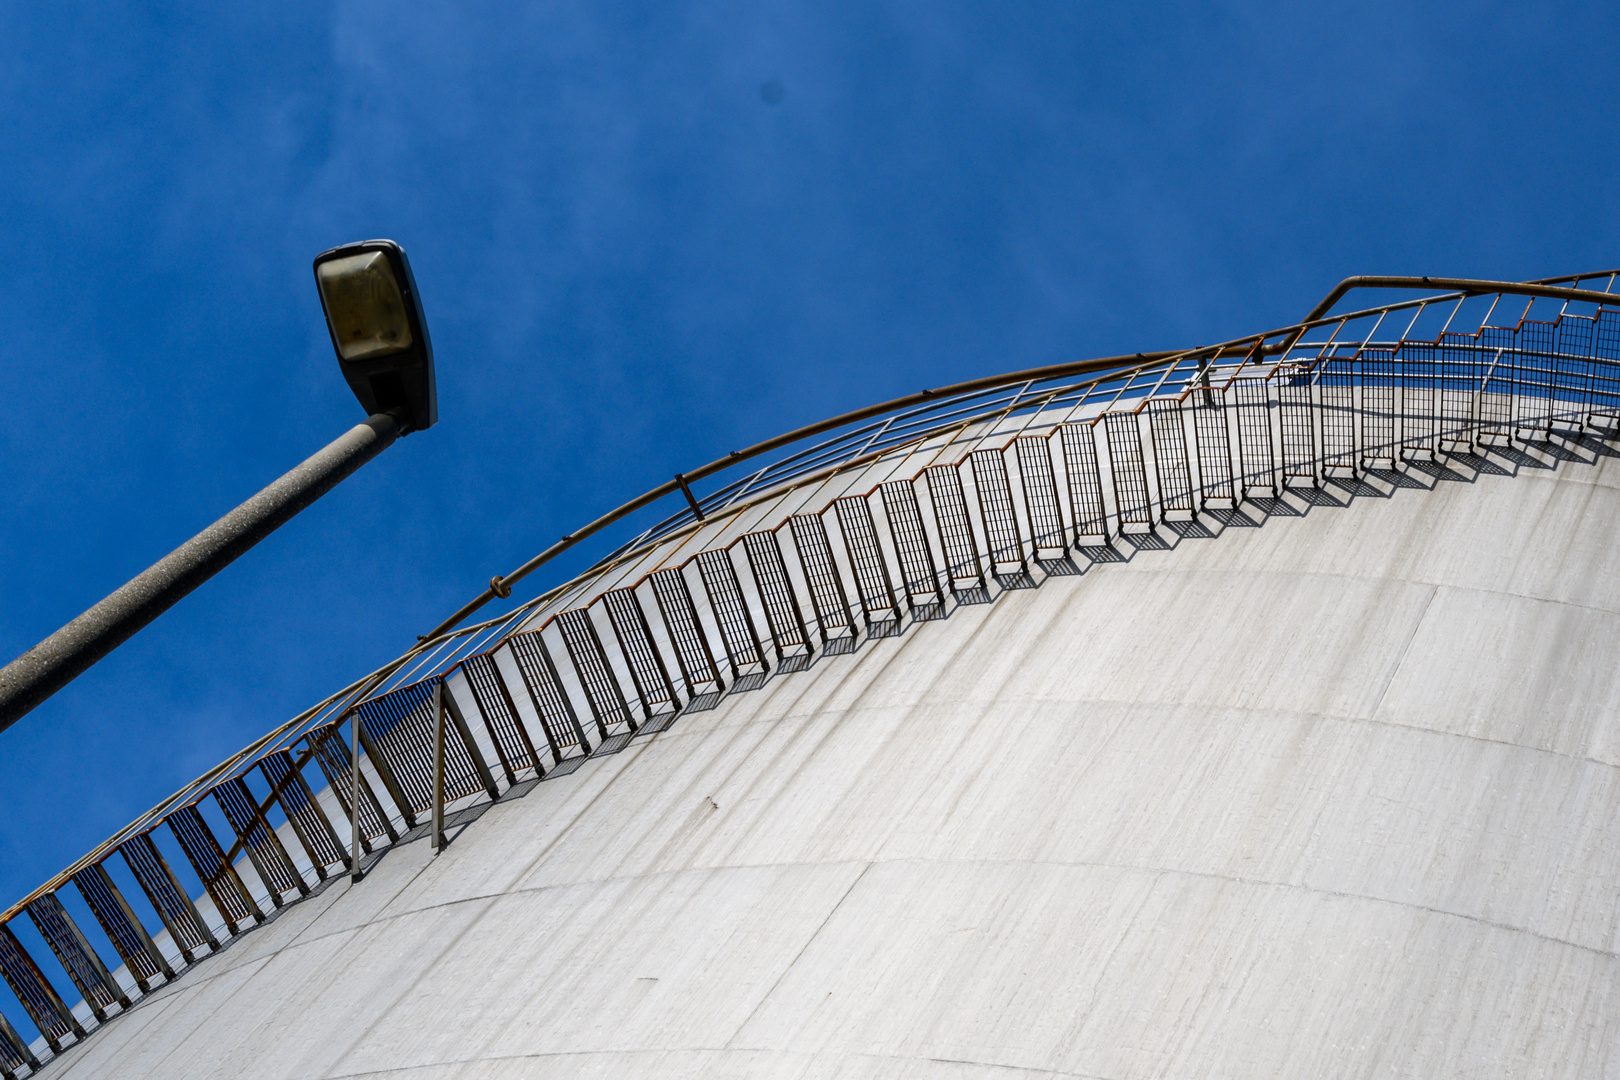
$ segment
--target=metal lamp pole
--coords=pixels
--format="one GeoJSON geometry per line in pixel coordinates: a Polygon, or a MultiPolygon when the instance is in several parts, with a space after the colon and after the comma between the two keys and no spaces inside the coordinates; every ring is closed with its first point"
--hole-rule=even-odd
{"type": "Polygon", "coordinates": [[[345,377],[369,417],[21,656],[0,670],[0,732],[8,727],[405,434],[431,426],[437,419],[432,353],[413,278],[403,250],[391,241],[379,240],[337,247],[315,258],[315,273],[333,342],[345,377]]]}
{"type": "Polygon", "coordinates": [[[385,413],[369,417],[82,614],[0,670],[0,730],[4,730],[340,482],[393,443],[401,433],[400,419],[385,413]]]}

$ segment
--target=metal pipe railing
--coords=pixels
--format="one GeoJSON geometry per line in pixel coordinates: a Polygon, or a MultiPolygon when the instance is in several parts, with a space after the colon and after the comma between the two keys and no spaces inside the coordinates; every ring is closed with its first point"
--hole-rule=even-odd
{"type": "MultiPolygon", "coordinates": [[[[796,445],[800,448],[702,497],[693,492],[694,507],[686,507],[607,554],[587,571],[491,619],[468,626],[455,625],[476,605],[470,605],[399,657],[293,718],[177,791],[0,916],[0,925],[7,924],[48,894],[62,888],[79,873],[99,864],[122,846],[251,771],[273,754],[290,753],[292,769],[270,785],[270,795],[259,802],[254,819],[263,822],[281,797],[297,785],[301,770],[318,757],[321,740],[348,718],[354,723],[349,766],[351,860],[356,867],[360,838],[361,790],[367,773],[360,769],[360,757],[380,752],[377,746],[368,747],[365,724],[359,717],[360,707],[402,694],[411,699],[425,683],[432,682],[435,694],[450,694],[446,681],[451,671],[479,656],[493,657],[505,650],[510,659],[517,638],[531,637],[544,654],[547,640],[557,640],[556,614],[565,603],[589,614],[606,587],[633,592],[695,537],[709,537],[696,546],[706,552],[749,511],[798,492],[814,493],[835,477],[888,461],[883,475],[903,479],[939,462],[959,467],[981,449],[1006,451],[1013,441],[1044,437],[1057,456],[1058,434],[1076,424],[1087,427],[1116,407],[1134,416],[1150,400],[1198,403],[1188,396],[1194,392],[1220,394],[1245,377],[1270,388],[1267,408],[1300,408],[1299,402],[1322,396],[1324,373],[1352,370],[1366,393],[1384,393],[1387,377],[1400,380],[1418,400],[1431,400],[1434,414],[1425,421],[1436,452],[1444,435],[1441,412],[1456,405],[1444,395],[1461,393],[1452,384],[1474,380],[1470,439],[1492,425],[1501,429],[1503,422],[1495,412],[1487,424],[1484,406],[1503,377],[1510,379],[1509,427],[1516,423],[1551,425],[1558,417],[1591,416],[1600,395],[1610,413],[1620,417],[1620,315],[1612,308],[1604,309],[1616,319],[1570,316],[1569,303],[1602,305],[1617,299],[1605,292],[1562,287],[1561,282],[1608,276],[1612,285],[1616,271],[1528,283],[1491,283],[1471,279],[1375,278],[1346,279],[1303,323],[1196,349],[1108,358],[1054,366],[963,383],[937,391],[927,391],[823,421],[732,454],[682,476],[688,482],[714,476],[744,460],[796,445]],[[1521,316],[1520,329],[1504,329],[1499,332],[1515,335],[1510,346],[1483,337],[1484,318],[1473,339],[1424,342],[1407,340],[1417,319],[1429,305],[1459,303],[1489,291],[1509,295],[1565,301],[1558,325],[1589,334],[1584,353],[1565,336],[1535,337],[1530,331],[1552,323],[1527,324],[1521,316]],[[1445,288],[1453,291],[1331,316],[1323,315],[1353,288],[1445,288]],[[1413,311],[1413,323],[1397,338],[1385,341],[1375,337],[1388,315],[1413,311]],[[1374,361],[1361,359],[1371,353],[1387,356],[1398,374],[1386,377],[1370,366],[1374,361]],[[1363,338],[1350,340],[1345,329],[1363,319],[1373,322],[1363,338]],[[1328,327],[1332,330],[1306,342],[1310,330],[1328,327]],[[910,473],[893,471],[899,462],[908,462],[910,473]],[[808,446],[798,445],[826,434],[833,436],[808,446]],[[1304,398],[1293,387],[1306,386],[1304,398]]],[[[1282,456],[1270,468],[1283,470],[1282,487],[1292,475],[1320,476],[1327,458],[1327,437],[1317,400],[1312,439],[1311,461],[1296,460],[1299,443],[1289,443],[1287,429],[1269,430],[1266,439],[1281,439],[1282,456]]],[[[564,539],[570,547],[681,489],[674,480],[627,503],[564,539]]],[[[495,579],[488,598],[509,592],[510,583],[530,573],[565,548],[555,544],[506,577],[495,579]]],[[[1208,448],[1199,443],[1200,434],[1187,419],[1181,436],[1192,434],[1188,460],[1178,467],[1203,471],[1202,459],[1208,448]]],[[[238,833],[219,861],[226,868],[243,852],[259,856],[248,831],[238,833]]],[[[1162,498],[1166,463],[1144,442],[1136,453],[1144,461],[1151,460],[1156,478],[1151,483],[1162,498]]],[[[621,660],[606,660],[606,678],[620,678],[635,674],[627,652],[621,660]]],[[[540,687],[526,685],[521,691],[543,723],[540,687]]],[[[480,713],[495,748],[502,753],[501,737],[489,717],[480,713]]],[[[1238,481],[1249,476],[1248,463],[1233,459],[1230,464],[1238,481]]],[[[1058,509],[1078,521],[1071,494],[1064,495],[1058,509]]],[[[566,699],[579,691],[557,683],[563,707],[573,708],[566,699]]],[[[881,547],[863,554],[880,560],[897,557],[893,552],[885,556],[881,547]]],[[[1460,307],[1452,308],[1442,334],[1450,329],[1460,307]]],[[[1055,460],[1058,475],[1068,476],[1069,465],[1055,460]]],[[[656,649],[674,647],[661,639],[649,643],[656,649]]],[[[1143,439],[1140,422],[1132,420],[1138,442],[1143,439]]],[[[434,782],[435,798],[442,807],[442,788],[434,782]]],[[[788,588],[806,588],[807,578],[794,585],[790,579],[788,588]]],[[[1227,451],[1235,456],[1244,453],[1241,444],[1227,451]]],[[[1131,466],[1128,462],[1107,464],[1110,469],[1131,466]]],[[[581,698],[580,710],[596,707],[581,698]]],[[[458,714],[456,731],[467,731],[458,714]]],[[[506,680],[496,663],[494,678],[506,680]]],[[[553,742],[552,753],[561,761],[559,747],[553,742]]],[[[571,651],[564,664],[578,663],[571,651]]],[[[0,1045],[0,1068],[4,1067],[4,1047],[0,1045]]],[[[964,508],[963,513],[980,513],[981,509],[964,508]]],[[[602,738],[610,737],[608,727],[602,727],[602,738]]],[[[526,681],[534,673],[520,669],[526,681]]],[[[1398,458],[1403,451],[1399,445],[1392,451],[1398,458]]],[[[533,758],[533,768],[540,770],[540,760],[533,758]]],[[[780,532],[786,520],[771,527],[780,532]]],[[[826,516],[831,507],[813,513],[826,516]]],[[[493,793],[493,779],[485,785],[493,793]]],[[[975,486],[976,498],[985,497],[975,486]]],[[[572,650],[576,642],[563,642],[572,650]]]]}

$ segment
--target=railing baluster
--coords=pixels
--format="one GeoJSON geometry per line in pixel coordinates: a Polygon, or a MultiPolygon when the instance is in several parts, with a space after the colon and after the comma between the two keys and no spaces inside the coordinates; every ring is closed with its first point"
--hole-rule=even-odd
{"type": "Polygon", "coordinates": [[[883,637],[897,635],[901,630],[902,612],[894,591],[889,570],[878,539],[869,504],[864,496],[848,496],[834,500],[834,507],[853,573],[870,637],[883,637]]]}
{"type": "Polygon", "coordinates": [[[603,598],[611,626],[627,664],[636,693],[641,704],[645,723],[655,723],[662,719],[667,724],[681,708],[681,703],[655,643],[644,611],[633,587],[610,590],[603,598]]]}
{"type": "Polygon", "coordinates": [[[1241,377],[1232,381],[1237,419],[1241,485],[1240,497],[1247,498],[1251,489],[1264,485],[1270,498],[1278,495],[1276,480],[1270,419],[1270,393],[1268,381],[1261,377],[1241,377]]]}
{"type": "Polygon", "coordinates": [[[1061,559],[1067,548],[1061,505],[1056,484],[1048,436],[1022,436],[1014,440],[1021,486],[1030,519],[1031,542],[1037,559],[1041,559],[1043,550],[1048,552],[1047,559],[1061,559]]]}
{"type": "Polygon", "coordinates": [[[577,748],[581,755],[590,755],[592,748],[541,633],[535,631],[514,635],[507,643],[527,692],[540,720],[553,756],[554,765],[561,765],[565,758],[563,748],[571,746],[577,748]]]}
{"type": "Polygon", "coordinates": [[[1318,379],[1320,406],[1323,469],[1342,469],[1357,471],[1355,397],[1355,360],[1346,357],[1334,356],[1323,360],[1320,365],[1318,379]]]}
{"type": "Polygon", "coordinates": [[[105,1022],[108,1018],[108,1010],[115,1004],[127,1010],[131,1005],[130,999],[113,977],[54,893],[44,893],[26,906],[26,910],[39,933],[98,1020],[105,1022]]]}
{"type": "Polygon", "coordinates": [[[1085,540],[1095,540],[1106,545],[1108,538],[1107,518],[1094,429],[1090,423],[1063,424],[1060,434],[1074,525],[1074,541],[1076,546],[1085,546],[1085,540]]]}
{"type": "MultiPolygon", "coordinates": [[[[354,795],[351,791],[352,764],[349,747],[343,729],[347,725],[340,722],[329,725],[306,736],[306,741],[314,741],[314,756],[333,793],[337,797],[346,820],[354,814],[354,795]]],[[[363,770],[359,775],[360,836],[363,852],[368,854],[373,850],[372,841],[385,835],[390,843],[396,841],[399,835],[363,770]]]]}
{"type": "Polygon", "coordinates": [[[720,548],[702,552],[694,558],[728,657],[735,690],[750,689],[762,684],[769,671],[754,621],[744,596],[728,549],[720,548]]]}
{"type": "Polygon", "coordinates": [[[924,473],[935,520],[945,558],[946,575],[958,602],[982,602],[988,599],[988,591],[981,554],[976,539],[958,469],[956,465],[939,465],[927,468],[924,473]]]}
{"type": "Polygon", "coordinates": [[[557,623],[563,637],[566,649],[578,675],[602,741],[598,749],[610,739],[626,738],[634,733],[638,726],[627,703],[617,677],[611,667],[588,609],[573,609],[559,613],[557,623]],[[623,725],[621,731],[609,730],[623,725]]]}
{"type": "Polygon", "coordinates": [[[1445,332],[1440,335],[1437,353],[1439,393],[1437,416],[1437,434],[1440,448],[1445,449],[1448,444],[1471,450],[1477,440],[1477,429],[1473,413],[1473,389],[1478,383],[1480,369],[1476,337],[1472,334],[1445,332]]]}
{"type": "Polygon", "coordinates": [[[1107,413],[1102,417],[1109,454],[1109,468],[1113,482],[1116,510],[1122,534],[1128,525],[1151,530],[1154,518],[1147,481],[1140,421],[1137,413],[1133,412],[1107,413]]]}
{"type": "Polygon", "coordinates": [[[1517,328],[1516,347],[1516,372],[1518,411],[1517,429],[1534,435],[1538,433],[1544,436],[1550,431],[1554,409],[1556,370],[1553,354],[1555,342],[1555,325],[1549,322],[1523,319],[1517,328]]]}
{"type": "Polygon", "coordinates": [[[8,924],[0,924],[0,975],[10,987],[32,1022],[40,1031],[53,1051],[61,1053],[64,1039],[71,1035],[81,1040],[87,1035],[85,1030],[18,940],[8,924]]]}
{"type": "Polygon", "coordinates": [[[240,934],[245,926],[262,922],[265,916],[233,867],[226,860],[224,851],[194,803],[172,812],[166,821],[231,934],[240,934]]]}
{"type": "Polygon", "coordinates": [[[306,896],[309,889],[276,834],[258,812],[256,800],[243,779],[239,777],[220,784],[213,789],[215,799],[233,830],[241,840],[250,862],[265,886],[272,904],[279,909],[283,904],[283,893],[295,890],[306,896]]]}
{"type": "Polygon", "coordinates": [[[160,974],[168,981],[175,977],[167,960],[128,904],[102,863],[94,863],[73,875],[74,883],[141,991],[150,992],[153,988],[153,982],[160,974]]]}
{"type": "Polygon", "coordinates": [[[288,751],[281,751],[264,758],[260,763],[260,771],[267,783],[278,792],[277,800],[320,880],[326,880],[333,865],[348,869],[349,857],[338,837],[335,828],[310,790],[301,770],[296,767],[293,757],[288,751]]]}
{"type": "Polygon", "coordinates": [[[41,1067],[41,1063],[32,1052],[27,1044],[2,1014],[0,1014],[0,1080],[16,1080],[18,1075],[17,1070],[25,1067],[36,1073],[41,1067]]]}
{"type": "Polygon", "coordinates": [[[1008,475],[1003,451],[999,449],[982,449],[974,452],[969,458],[977,500],[989,550],[991,571],[1004,587],[1026,587],[1033,584],[1029,577],[1025,544],[1008,475]]]}
{"type": "Polygon", "coordinates": [[[1172,513],[1184,513],[1190,517],[1194,512],[1193,489],[1182,404],[1178,397],[1149,400],[1146,407],[1152,439],[1161,511],[1165,517],[1172,513]]]}
{"type": "Polygon", "coordinates": [[[1556,349],[1559,359],[1556,363],[1559,373],[1557,384],[1560,396],[1567,404],[1558,417],[1568,428],[1581,429],[1585,424],[1593,388],[1593,376],[1591,358],[1593,353],[1595,317],[1564,312],[1556,321],[1557,338],[1556,349]],[[1577,407],[1573,409],[1568,408],[1573,401],[1577,407]]]}
{"type": "Polygon", "coordinates": [[[219,942],[147,832],[128,839],[119,848],[129,868],[165,927],[185,962],[194,963],[199,959],[198,952],[205,945],[214,952],[220,948],[219,942]]]}
{"type": "Polygon", "coordinates": [[[1316,471],[1317,457],[1315,445],[1312,387],[1308,377],[1303,371],[1278,377],[1277,388],[1284,484],[1291,479],[1306,479],[1314,485],[1319,479],[1316,471]]]}
{"type": "MultiPolygon", "coordinates": [[[[410,827],[418,826],[418,815],[430,812],[433,806],[434,736],[436,728],[434,678],[403,686],[359,705],[361,746],[410,827]]],[[[448,709],[458,737],[446,739],[445,774],[446,799],[451,802],[483,790],[494,799],[499,792],[453,696],[447,696],[448,709]]]]}
{"type": "Polygon", "coordinates": [[[1233,448],[1226,405],[1227,390],[1219,387],[1207,387],[1194,391],[1194,432],[1200,479],[1201,504],[1207,506],[1210,500],[1222,500],[1233,508],[1241,498],[1234,467],[1233,448]]]}
{"type": "Polygon", "coordinates": [[[510,786],[517,784],[516,773],[525,769],[533,769],[538,777],[544,777],[544,768],[496,658],[496,650],[469,657],[461,663],[461,667],[492,744],[495,748],[510,786]]]}
{"type": "Polygon", "coordinates": [[[1436,347],[1428,342],[1405,342],[1399,352],[1402,389],[1401,419],[1402,425],[1402,456],[1409,457],[1424,452],[1434,458],[1438,453],[1436,406],[1437,392],[1436,347]]]}
{"type": "Polygon", "coordinates": [[[789,519],[795,549],[809,590],[824,650],[836,653],[852,651],[855,645],[856,631],[841,574],[836,564],[822,518],[817,514],[798,514],[789,519]]]}
{"type": "Polygon", "coordinates": [[[758,531],[747,533],[741,538],[750,568],[763,603],[776,652],[780,672],[800,670],[808,665],[812,651],[812,646],[800,603],[788,574],[779,535],[776,531],[758,531]],[[803,650],[791,654],[787,650],[803,650]]]}
{"type": "Polygon", "coordinates": [[[1594,417],[1599,415],[1620,420],[1620,309],[1600,308],[1597,314],[1594,338],[1593,389],[1590,410],[1594,417]]]}
{"type": "Polygon", "coordinates": [[[717,665],[705,630],[700,619],[683,569],[678,567],[658,569],[649,576],[658,608],[670,637],[691,705],[696,708],[713,707],[727,687],[717,665]]]}
{"type": "Polygon", "coordinates": [[[890,533],[893,538],[905,594],[913,619],[926,620],[944,616],[945,597],[912,480],[902,479],[880,484],[880,495],[890,533]]]}

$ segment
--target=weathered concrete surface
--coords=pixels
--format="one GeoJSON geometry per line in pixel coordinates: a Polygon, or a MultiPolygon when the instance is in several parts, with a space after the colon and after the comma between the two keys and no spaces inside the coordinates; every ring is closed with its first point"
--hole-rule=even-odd
{"type": "Polygon", "coordinates": [[[1620,1077],[1620,468],[1611,460],[1558,467],[1498,456],[1491,473],[1413,474],[1424,486],[1219,531],[1007,595],[768,684],[490,810],[435,861],[422,841],[394,849],[360,885],[337,884],[201,965],[47,1069],[61,1077],[396,1077],[417,1080],[536,1077],[1097,1077],[1620,1077]]]}

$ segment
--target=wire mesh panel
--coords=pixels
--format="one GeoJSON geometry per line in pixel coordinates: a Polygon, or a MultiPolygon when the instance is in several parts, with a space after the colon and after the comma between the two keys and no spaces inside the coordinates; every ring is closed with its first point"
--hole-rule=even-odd
{"type": "Polygon", "coordinates": [[[1270,417],[1270,394],[1268,381],[1259,377],[1234,378],[1231,388],[1233,396],[1238,432],[1238,444],[1242,490],[1245,496],[1254,488],[1264,486],[1271,495],[1277,494],[1270,417]]]}
{"type": "Polygon", "coordinates": [[[244,924],[260,921],[265,917],[232,865],[226,862],[225,853],[194,804],[175,810],[167,819],[170,828],[225,923],[233,934],[242,932],[244,924]]]}
{"type": "Polygon", "coordinates": [[[974,591],[981,593],[986,589],[981,556],[977,546],[958,468],[952,464],[928,467],[924,472],[934,516],[944,554],[946,571],[952,589],[959,593],[974,591]]]}
{"type": "Polygon", "coordinates": [[[1406,342],[1399,349],[1401,402],[1400,406],[1401,424],[1400,446],[1403,454],[1434,453],[1439,450],[1436,425],[1437,373],[1437,348],[1433,344],[1421,342],[1406,342]]]}
{"type": "Polygon", "coordinates": [[[1565,426],[1578,427],[1584,423],[1593,391],[1593,352],[1595,321],[1593,317],[1564,313],[1556,322],[1556,336],[1557,368],[1555,417],[1565,426]]]}
{"type": "Polygon", "coordinates": [[[105,1022],[109,1009],[116,1004],[128,1009],[130,1001],[65,909],[55,893],[45,893],[37,897],[26,906],[27,913],[42,938],[96,1017],[105,1022]]]}
{"type": "Polygon", "coordinates": [[[277,907],[281,906],[283,893],[291,891],[307,894],[308,888],[277,836],[260,815],[255,798],[242,778],[238,777],[215,786],[213,795],[234,831],[241,840],[252,864],[266,887],[272,902],[277,907]]]}
{"type": "Polygon", "coordinates": [[[1362,393],[1362,454],[1365,462],[1384,461],[1393,462],[1396,455],[1398,424],[1396,397],[1399,377],[1393,350],[1369,349],[1362,352],[1360,358],[1362,393]]]}
{"type": "Polygon", "coordinates": [[[612,669],[587,609],[574,609],[558,613],[557,622],[567,650],[577,672],[599,732],[603,739],[622,732],[610,730],[619,725],[632,733],[637,727],[616,676],[612,669]]]}
{"type": "Polygon", "coordinates": [[[646,720],[678,712],[681,704],[663,661],[652,638],[650,626],[633,587],[609,591],[604,596],[604,603],[614,632],[626,661],[646,720]]]}
{"type": "Polygon", "coordinates": [[[924,618],[943,612],[944,595],[913,482],[909,480],[896,480],[881,484],[880,491],[885,514],[894,543],[906,595],[915,617],[924,618]]]}
{"type": "Polygon", "coordinates": [[[1102,418],[1108,449],[1115,496],[1116,509],[1122,533],[1126,526],[1152,526],[1153,513],[1148,486],[1140,422],[1135,412],[1105,414],[1102,418]]]}
{"type": "Polygon", "coordinates": [[[695,560],[726,650],[735,681],[745,674],[764,675],[768,668],[752,616],[742,590],[728,549],[715,549],[698,554],[695,560]]]}
{"type": "Polygon", "coordinates": [[[2,1014],[0,1014],[0,1076],[7,1080],[15,1080],[19,1070],[25,1067],[35,1071],[40,1068],[40,1064],[21,1037],[2,1014]]]}
{"type": "Polygon", "coordinates": [[[566,748],[574,748],[581,754],[590,754],[591,746],[571,701],[563,685],[550,652],[540,631],[516,634],[506,642],[532,706],[539,718],[555,763],[562,763],[566,755],[566,748]]]}
{"type": "Polygon", "coordinates": [[[64,970],[98,1019],[107,1020],[107,1010],[116,1004],[126,1008],[130,1007],[130,1000],[95,952],[54,893],[45,893],[34,899],[26,908],[31,920],[64,970]]]}
{"type": "Polygon", "coordinates": [[[265,780],[277,794],[277,800],[320,879],[324,880],[333,866],[349,867],[348,855],[332,824],[315,798],[290,752],[283,750],[265,757],[260,763],[260,771],[265,780]]]}
{"type": "Polygon", "coordinates": [[[655,598],[669,634],[689,697],[694,699],[724,693],[725,685],[706,634],[698,615],[684,571],[678,568],[665,568],[653,572],[650,576],[655,598]]]}
{"type": "Polygon", "coordinates": [[[1284,482],[1293,479],[1307,479],[1316,482],[1316,464],[1313,399],[1311,377],[1308,373],[1299,372],[1280,377],[1277,383],[1278,406],[1284,482]]]}
{"type": "Polygon", "coordinates": [[[1511,437],[1515,400],[1515,383],[1516,363],[1513,351],[1516,335],[1512,328],[1485,326],[1478,331],[1477,342],[1482,354],[1477,385],[1478,402],[1477,406],[1478,430],[1481,437],[1500,438],[1511,437]]]}
{"type": "Polygon", "coordinates": [[[1234,474],[1224,389],[1206,387],[1195,390],[1192,397],[1193,426],[1200,478],[1201,492],[1203,500],[1220,499],[1235,503],[1238,498],[1234,474]]]}
{"type": "Polygon", "coordinates": [[[1439,373],[1438,436],[1443,443],[1472,445],[1475,441],[1474,398],[1479,378],[1478,349],[1475,335],[1445,332],[1440,335],[1438,355],[1439,373]]]}
{"type": "MultiPolygon", "coordinates": [[[[438,720],[436,709],[438,677],[403,686],[358,705],[361,744],[383,783],[410,826],[415,827],[417,814],[429,812],[434,804],[435,743],[438,720]]],[[[444,763],[444,798],[448,802],[487,790],[481,756],[457,724],[446,724],[444,763]]]]}
{"type": "Polygon", "coordinates": [[[1064,424],[1059,430],[1074,526],[1075,544],[1080,545],[1089,540],[1106,542],[1108,533],[1102,483],[1093,428],[1088,424],[1064,424]]]}
{"type": "Polygon", "coordinates": [[[835,500],[834,505],[848,556],[856,581],[858,593],[870,633],[876,635],[897,632],[902,615],[893,587],[886,560],[882,552],[868,502],[862,496],[849,496],[835,500]]]}
{"type": "MultiPolygon", "coordinates": [[[[339,721],[310,733],[305,739],[314,746],[314,756],[348,821],[349,831],[353,831],[354,803],[351,793],[353,774],[351,752],[345,736],[346,722],[339,721]]],[[[365,773],[359,775],[360,836],[363,850],[370,853],[373,840],[385,836],[391,841],[398,838],[390,817],[383,809],[365,773]]]]}
{"type": "Polygon", "coordinates": [[[748,563],[762,601],[780,667],[792,661],[807,660],[813,648],[799,601],[788,574],[778,533],[774,531],[749,532],[741,538],[748,563]]]}
{"type": "Polygon", "coordinates": [[[984,525],[992,572],[1002,575],[1021,575],[1027,572],[1024,542],[1002,450],[982,449],[971,454],[970,461],[981,518],[984,525]]]}
{"type": "Polygon", "coordinates": [[[534,769],[537,775],[544,775],[539,757],[493,652],[470,656],[460,665],[509,784],[516,784],[516,773],[526,769],[534,769]]]}
{"type": "Polygon", "coordinates": [[[789,517],[790,528],[811,598],[824,646],[832,649],[835,639],[852,644],[856,633],[844,584],[836,564],[822,518],[816,514],[801,514],[789,517]]]}
{"type": "Polygon", "coordinates": [[[1598,311],[1595,321],[1594,344],[1593,385],[1589,409],[1592,414],[1613,418],[1620,417],[1620,310],[1603,308],[1598,311]]]}
{"type": "Polygon", "coordinates": [[[1322,447],[1322,464],[1324,469],[1356,469],[1355,359],[1335,356],[1322,359],[1318,366],[1317,383],[1318,388],[1322,447]]]}
{"type": "Polygon", "coordinates": [[[1021,436],[1014,443],[1024,501],[1030,518],[1031,539],[1038,558],[1044,550],[1060,557],[1067,547],[1062,512],[1048,438],[1043,436],[1021,436]]]}
{"type": "Polygon", "coordinates": [[[1187,445],[1182,401],[1177,398],[1150,399],[1146,406],[1153,445],[1161,512],[1192,514],[1194,510],[1191,469],[1187,445]]]}
{"type": "Polygon", "coordinates": [[[219,948],[218,942],[147,832],[125,840],[118,850],[186,962],[195,962],[199,950],[205,946],[215,950],[219,948]]]}
{"type": "Polygon", "coordinates": [[[1553,356],[1555,341],[1555,328],[1553,323],[1523,319],[1517,329],[1516,343],[1517,427],[1520,431],[1545,432],[1550,428],[1554,410],[1556,366],[1553,356]]]}
{"type": "Polygon", "coordinates": [[[0,924],[0,975],[10,987],[31,1020],[54,1050],[61,1052],[62,1040],[71,1035],[83,1039],[85,1031],[13,933],[9,925],[0,924]]]}
{"type": "Polygon", "coordinates": [[[151,991],[154,980],[160,975],[167,979],[175,977],[172,969],[101,863],[94,863],[72,876],[75,885],[120,958],[142,991],[151,991]]]}

